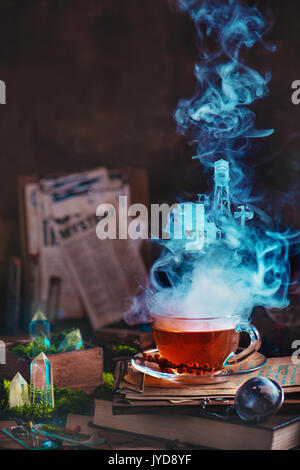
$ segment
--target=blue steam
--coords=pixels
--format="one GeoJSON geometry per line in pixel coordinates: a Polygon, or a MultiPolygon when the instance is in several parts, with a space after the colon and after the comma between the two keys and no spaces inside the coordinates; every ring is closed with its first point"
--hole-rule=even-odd
{"type": "Polygon", "coordinates": [[[271,74],[267,72],[264,76],[244,64],[240,50],[251,48],[257,43],[262,43],[267,47],[262,38],[270,26],[256,8],[251,8],[242,2],[235,0],[224,1],[218,0],[178,0],[179,9],[187,12],[193,20],[195,25],[200,62],[195,65],[196,88],[192,97],[180,100],[174,115],[177,125],[177,131],[187,136],[190,142],[196,146],[197,157],[206,167],[212,167],[218,158],[224,158],[230,163],[231,181],[231,196],[233,200],[240,201],[241,187],[245,182],[245,173],[240,159],[249,151],[252,138],[269,136],[273,133],[273,129],[265,130],[256,130],[255,125],[255,114],[248,106],[266,95],[271,74]],[[208,37],[217,46],[213,51],[209,51],[206,45],[208,37]]]}
{"type": "MultiPolygon", "coordinates": [[[[269,49],[262,38],[271,25],[255,7],[251,7],[241,0],[177,0],[178,9],[187,12],[194,22],[200,61],[195,65],[196,88],[192,97],[180,100],[174,114],[178,132],[186,136],[196,150],[195,158],[199,159],[208,173],[214,173],[214,191],[208,196],[200,194],[198,203],[203,204],[204,221],[201,227],[201,239],[196,250],[187,250],[187,238],[162,240],[163,252],[151,269],[149,284],[140,298],[133,299],[132,314],[125,317],[131,323],[149,320],[149,314],[165,314],[183,317],[197,317],[238,315],[248,320],[254,307],[259,305],[268,308],[284,308],[289,305],[288,294],[290,279],[289,255],[291,246],[299,242],[299,233],[288,231],[281,233],[273,220],[262,211],[250,203],[255,199],[251,194],[251,188],[244,156],[249,155],[252,139],[270,136],[274,129],[258,130],[255,126],[255,113],[249,107],[258,99],[266,95],[271,75],[267,73],[263,75],[244,64],[242,52],[260,42],[269,49]]],[[[174,221],[175,214],[184,216],[184,205],[179,205],[168,221],[174,221]]],[[[194,235],[197,239],[197,229],[191,220],[194,235]]]]}

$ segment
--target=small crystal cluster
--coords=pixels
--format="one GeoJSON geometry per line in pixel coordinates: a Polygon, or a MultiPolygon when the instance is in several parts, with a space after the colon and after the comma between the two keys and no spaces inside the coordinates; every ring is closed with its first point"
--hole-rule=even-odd
{"type": "MultiPolygon", "coordinates": [[[[45,354],[46,352],[50,352],[50,325],[45,315],[40,310],[37,311],[29,325],[29,331],[30,337],[33,342],[33,350],[34,358],[31,363],[30,368],[30,386],[18,371],[10,384],[9,403],[11,408],[22,406],[27,404],[44,403],[54,408],[54,399],[53,380],[51,363],[45,354]]],[[[58,352],[63,352],[72,351],[80,349],[83,343],[80,330],[76,329],[65,335],[58,348],[58,352]]]]}
{"type": "Polygon", "coordinates": [[[54,407],[54,396],[52,372],[52,368],[50,362],[42,351],[38,356],[33,359],[30,366],[30,387],[26,381],[19,372],[14,377],[10,384],[9,403],[10,408],[18,407],[30,404],[41,403],[54,407]]]}
{"type": "MultiPolygon", "coordinates": [[[[46,317],[42,311],[38,310],[31,320],[29,327],[29,333],[30,337],[33,342],[33,355],[37,356],[40,352],[49,353],[51,348],[50,339],[50,325],[46,317]]],[[[83,343],[81,333],[79,329],[75,329],[67,334],[65,336],[58,347],[58,352],[66,352],[70,351],[79,350],[83,343]]]]}
{"type": "Polygon", "coordinates": [[[172,374],[176,373],[181,374],[187,374],[202,375],[208,373],[214,372],[215,369],[210,367],[209,364],[205,363],[201,365],[197,362],[188,362],[180,364],[176,364],[171,362],[167,359],[162,357],[157,353],[153,355],[147,353],[143,353],[143,357],[145,361],[153,362],[159,365],[161,372],[166,373],[172,374]]]}

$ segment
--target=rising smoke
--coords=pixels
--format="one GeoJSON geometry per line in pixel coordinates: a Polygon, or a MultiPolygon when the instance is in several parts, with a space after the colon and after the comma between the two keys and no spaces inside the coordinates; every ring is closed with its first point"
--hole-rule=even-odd
{"type": "Polygon", "coordinates": [[[291,245],[299,242],[299,234],[288,230],[282,234],[275,225],[275,221],[253,205],[255,198],[251,192],[251,183],[245,161],[249,154],[253,139],[270,136],[274,130],[257,130],[255,126],[255,113],[248,106],[266,95],[271,75],[268,71],[263,75],[246,65],[242,57],[242,52],[259,43],[271,51],[275,51],[261,39],[271,25],[255,7],[251,7],[241,0],[177,0],[177,9],[188,14],[194,22],[199,56],[195,68],[196,86],[193,96],[180,100],[174,114],[178,132],[186,136],[195,149],[195,158],[199,159],[210,178],[215,170],[215,186],[217,179],[215,165],[225,161],[228,170],[226,204],[216,200],[216,190],[205,198],[204,247],[192,252],[186,250],[186,240],[162,240],[163,252],[152,268],[149,283],[141,297],[134,299],[130,313],[124,316],[129,323],[149,321],[149,314],[164,314],[180,317],[198,317],[239,315],[242,319],[249,319],[255,306],[263,306],[267,308],[285,308],[289,305],[288,292],[290,277],[289,250],[291,245]],[[158,274],[163,272],[167,281],[163,284],[158,274]],[[243,219],[241,213],[249,215],[243,219]]]}

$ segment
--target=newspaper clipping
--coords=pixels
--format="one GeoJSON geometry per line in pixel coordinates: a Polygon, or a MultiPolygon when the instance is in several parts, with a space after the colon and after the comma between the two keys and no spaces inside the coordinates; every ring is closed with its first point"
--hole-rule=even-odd
{"type": "Polygon", "coordinates": [[[144,265],[137,242],[132,240],[99,240],[96,235],[96,227],[98,220],[96,209],[99,204],[110,202],[117,208],[119,196],[126,195],[130,201],[130,190],[125,177],[119,172],[110,172],[105,168],[101,167],[87,172],[74,174],[61,177],[41,180],[35,184],[28,184],[25,189],[28,248],[30,254],[38,256],[38,273],[35,277],[35,286],[33,290],[32,308],[36,309],[38,305],[46,305],[49,294],[49,282],[52,276],[60,277],[61,285],[58,318],[80,318],[85,311],[90,319],[93,328],[97,329],[121,319],[125,301],[136,293],[139,284],[146,274],[144,265]]]}

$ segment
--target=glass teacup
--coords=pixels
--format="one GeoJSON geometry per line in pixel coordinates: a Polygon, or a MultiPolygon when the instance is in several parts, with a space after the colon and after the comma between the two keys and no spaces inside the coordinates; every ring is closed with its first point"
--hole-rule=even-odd
{"type": "Polygon", "coordinates": [[[240,362],[248,357],[260,348],[261,342],[260,335],[254,326],[241,320],[240,316],[197,318],[185,318],[175,317],[171,315],[151,315],[151,326],[155,342],[161,356],[176,365],[189,364],[193,364],[197,367],[202,367],[216,371],[221,369],[226,366],[240,362]],[[250,337],[250,343],[248,347],[240,352],[236,353],[239,342],[239,335],[242,331],[247,333],[250,337]]]}

